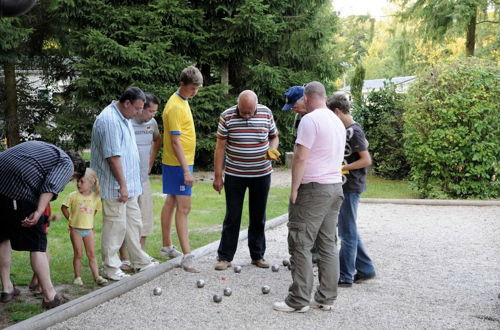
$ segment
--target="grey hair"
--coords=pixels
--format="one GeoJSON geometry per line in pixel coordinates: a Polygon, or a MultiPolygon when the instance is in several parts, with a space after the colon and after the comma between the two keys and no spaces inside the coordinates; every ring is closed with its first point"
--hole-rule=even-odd
{"type": "Polygon", "coordinates": [[[332,95],[332,96],[327,102],[327,106],[330,110],[334,111],[335,109],[339,109],[342,113],[347,114],[351,113],[350,112],[350,102],[348,96],[343,92],[337,92],[332,95]]]}
{"type": "Polygon", "coordinates": [[[306,85],[304,89],[304,93],[307,97],[320,98],[325,98],[326,96],[326,92],[325,88],[323,84],[317,81],[312,81],[306,85]]]}
{"type": "Polygon", "coordinates": [[[241,99],[244,97],[248,97],[255,100],[255,103],[258,104],[258,98],[256,94],[256,93],[251,90],[243,90],[239,95],[237,99],[237,103],[239,104],[241,99]]]}
{"type": "Polygon", "coordinates": [[[300,104],[304,105],[304,98],[302,95],[302,97],[298,99],[295,103],[296,104],[300,104]]]}

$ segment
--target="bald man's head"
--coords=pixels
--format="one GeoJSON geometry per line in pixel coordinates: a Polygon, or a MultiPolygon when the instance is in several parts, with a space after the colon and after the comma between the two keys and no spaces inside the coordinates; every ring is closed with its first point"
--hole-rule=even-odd
{"type": "Polygon", "coordinates": [[[240,116],[246,119],[247,119],[251,118],[254,114],[258,103],[258,99],[256,94],[252,91],[250,90],[246,90],[242,92],[241,92],[238,97],[238,111],[240,116]]]}

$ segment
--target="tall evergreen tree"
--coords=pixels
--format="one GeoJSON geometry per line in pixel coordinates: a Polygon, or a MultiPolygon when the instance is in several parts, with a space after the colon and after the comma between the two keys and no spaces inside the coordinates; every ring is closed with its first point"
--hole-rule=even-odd
{"type": "Polygon", "coordinates": [[[418,22],[419,30],[426,39],[436,41],[441,41],[446,34],[455,32],[465,36],[465,47],[467,56],[474,56],[476,40],[476,29],[479,17],[487,18],[487,11],[494,8],[496,13],[498,6],[498,2],[494,0],[442,0],[438,1],[432,0],[419,0],[415,1],[407,0],[394,1],[402,4],[403,10],[401,13],[401,17],[406,20],[414,20],[418,22]]]}

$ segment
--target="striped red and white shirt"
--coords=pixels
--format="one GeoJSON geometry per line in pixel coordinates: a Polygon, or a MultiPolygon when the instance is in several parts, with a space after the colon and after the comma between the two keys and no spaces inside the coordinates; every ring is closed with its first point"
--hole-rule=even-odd
{"type": "Polygon", "coordinates": [[[258,104],[254,115],[248,119],[241,117],[238,112],[236,105],[224,111],[221,115],[219,121],[217,135],[218,139],[226,139],[225,162],[225,174],[242,177],[259,177],[272,173],[272,168],[271,161],[265,159],[266,153],[269,148],[269,139],[273,138],[277,135],[277,131],[272,111],[264,105],[258,104]]]}

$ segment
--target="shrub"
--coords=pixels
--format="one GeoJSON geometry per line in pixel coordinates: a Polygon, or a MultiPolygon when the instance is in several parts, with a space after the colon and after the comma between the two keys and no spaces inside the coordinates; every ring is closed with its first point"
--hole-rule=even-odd
{"type": "Polygon", "coordinates": [[[354,112],[354,117],[363,127],[365,131],[366,137],[369,142],[369,150],[371,154],[373,163],[372,168],[376,175],[391,179],[402,179],[408,176],[409,166],[404,153],[403,136],[403,114],[404,110],[403,103],[404,95],[396,93],[395,89],[393,85],[389,85],[383,90],[371,92],[368,97],[365,105],[355,107],[354,112]]]}
{"type": "Polygon", "coordinates": [[[497,178],[498,172],[500,125],[500,117],[498,113],[498,103],[500,92],[498,66],[473,59],[468,59],[450,63],[441,63],[420,76],[417,81],[411,88],[408,95],[408,106],[404,116],[405,120],[405,150],[411,166],[411,179],[424,197],[441,197],[464,198],[470,197],[483,198],[498,197],[499,187],[497,178]]]}

